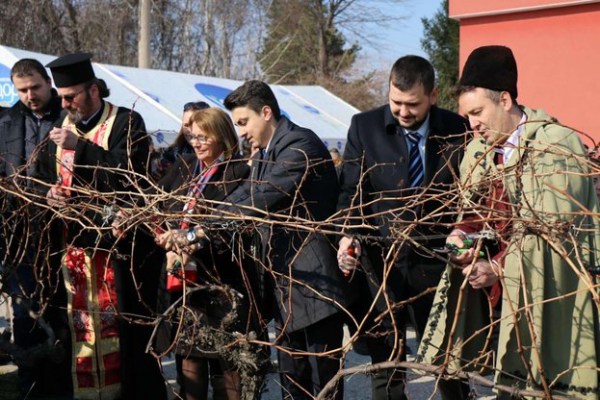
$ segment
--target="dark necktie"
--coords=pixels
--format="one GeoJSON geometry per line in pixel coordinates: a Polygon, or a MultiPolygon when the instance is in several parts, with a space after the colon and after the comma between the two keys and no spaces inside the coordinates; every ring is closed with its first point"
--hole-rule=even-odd
{"type": "Polygon", "coordinates": [[[409,179],[410,187],[414,188],[423,186],[424,171],[423,164],[420,152],[419,147],[420,134],[417,132],[407,131],[406,135],[408,139],[409,145],[409,158],[410,162],[409,167],[409,179]]]}
{"type": "Polygon", "coordinates": [[[265,166],[265,156],[266,152],[265,149],[260,149],[259,152],[259,156],[257,160],[258,161],[257,180],[261,180],[264,172],[265,166]]]}

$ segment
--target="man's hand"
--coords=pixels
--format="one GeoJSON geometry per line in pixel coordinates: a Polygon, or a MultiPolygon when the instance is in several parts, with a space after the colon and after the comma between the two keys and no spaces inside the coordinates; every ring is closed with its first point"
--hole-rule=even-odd
{"type": "Polygon", "coordinates": [[[462,272],[464,276],[469,276],[469,284],[475,289],[479,289],[489,287],[491,286],[499,279],[497,271],[497,266],[485,259],[479,259],[473,265],[463,269],[462,272]]]}
{"type": "Polygon", "coordinates": [[[186,236],[187,232],[186,230],[178,229],[170,230],[156,236],[155,241],[158,246],[168,251],[177,251],[188,244],[186,236]]]}
{"type": "Polygon", "coordinates": [[[361,248],[360,243],[356,240],[349,237],[343,237],[340,241],[337,256],[339,269],[343,271],[344,275],[349,275],[351,271],[355,270],[360,265],[359,258],[361,254],[361,248]]]}
{"type": "Polygon", "coordinates": [[[177,253],[172,251],[168,251],[166,254],[166,269],[167,271],[171,271],[176,261],[179,260],[181,263],[181,258],[177,253]]]}
{"type": "Polygon", "coordinates": [[[69,150],[75,150],[78,142],[78,137],[70,129],[60,128],[54,127],[49,133],[49,138],[58,146],[64,149],[69,150]]]}
{"type": "MultiPolygon", "coordinates": [[[[197,250],[196,247],[200,248],[202,246],[197,246],[197,243],[190,243],[187,237],[188,235],[188,230],[180,229],[175,229],[173,230],[169,230],[155,237],[155,241],[160,247],[168,251],[179,251],[184,248],[188,253],[197,250]]],[[[206,239],[205,231],[197,225],[194,229],[196,236],[196,240],[198,241],[206,239]]]]}
{"type": "Polygon", "coordinates": [[[64,206],[67,202],[69,198],[67,192],[63,189],[61,185],[57,183],[50,188],[46,196],[48,205],[52,207],[59,207],[64,206]]]}
{"type": "Polygon", "coordinates": [[[119,240],[124,238],[127,236],[127,232],[124,228],[124,224],[126,219],[125,214],[120,210],[118,211],[117,211],[116,215],[111,225],[112,231],[113,236],[119,240]]]}
{"type": "MultiPolygon", "coordinates": [[[[463,266],[472,262],[475,257],[475,248],[469,248],[461,254],[451,254],[450,259],[452,263],[461,265],[463,266]]],[[[459,249],[463,249],[466,247],[463,241],[467,238],[462,230],[454,229],[446,239],[446,244],[455,246],[459,249]]]]}

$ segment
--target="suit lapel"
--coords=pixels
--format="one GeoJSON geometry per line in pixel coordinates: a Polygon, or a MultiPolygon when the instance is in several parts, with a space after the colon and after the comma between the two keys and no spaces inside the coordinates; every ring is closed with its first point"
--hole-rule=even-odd
{"type": "Polygon", "coordinates": [[[445,162],[445,158],[440,154],[440,144],[439,139],[434,131],[430,128],[426,142],[425,150],[424,171],[424,184],[426,185],[430,183],[432,178],[439,169],[439,163],[445,162]]]}
{"type": "Polygon", "coordinates": [[[262,176],[263,171],[264,167],[264,163],[262,159],[261,160],[261,155],[260,151],[258,151],[252,156],[251,167],[252,165],[251,176],[252,182],[256,184],[260,179],[262,176]]]}
{"type": "Polygon", "coordinates": [[[435,106],[432,106],[430,112],[429,130],[427,136],[425,148],[424,173],[424,185],[427,186],[441,167],[440,163],[446,163],[445,158],[440,152],[440,146],[442,131],[441,122],[435,106]]]}
{"type": "Polygon", "coordinates": [[[274,159],[274,152],[273,150],[275,146],[275,143],[271,143],[269,150],[267,151],[262,159],[261,163],[260,170],[259,180],[263,180],[265,175],[267,171],[271,169],[274,159]]]}
{"type": "Polygon", "coordinates": [[[267,170],[270,170],[275,161],[275,154],[274,150],[278,144],[279,141],[284,137],[287,132],[291,131],[292,127],[289,125],[293,124],[284,116],[281,116],[281,118],[271,140],[268,150],[266,150],[264,155],[260,161],[257,167],[257,181],[262,181],[266,174],[267,170]]]}

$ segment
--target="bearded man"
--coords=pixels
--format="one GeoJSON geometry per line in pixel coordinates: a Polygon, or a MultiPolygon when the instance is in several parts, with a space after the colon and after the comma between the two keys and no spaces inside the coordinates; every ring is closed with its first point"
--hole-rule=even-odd
{"type": "Polygon", "coordinates": [[[108,225],[101,217],[103,207],[118,202],[129,202],[133,199],[128,195],[139,183],[135,173],[145,175],[150,143],[142,117],[136,112],[107,102],[109,91],[104,82],[95,76],[89,52],[62,56],[49,64],[63,107],[68,113],[50,132],[46,153],[41,158],[43,187],[38,190],[45,193],[47,204],[55,210],[52,227],[56,259],[50,270],[51,304],[47,311],[48,318],[67,355],[59,365],[47,365],[48,380],[40,384],[42,394],[87,399],[129,399],[166,398],[166,390],[157,360],[144,352],[151,330],[132,321],[132,316],[150,315],[156,299],[159,269],[159,263],[152,263],[152,245],[138,241],[129,243],[124,257],[119,260],[114,256],[115,244],[108,225]],[[142,247],[147,254],[141,256],[142,247]]]}

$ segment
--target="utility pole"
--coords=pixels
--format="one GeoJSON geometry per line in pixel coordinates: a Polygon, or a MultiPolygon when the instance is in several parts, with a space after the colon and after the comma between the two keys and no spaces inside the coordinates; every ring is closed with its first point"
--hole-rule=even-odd
{"type": "Polygon", "coordinates": [[[147,69],[151,67],[150,54],[150,4],[151,0],[140,0],[139,7],[139,33],[138,56],[138,67],[141,68],[147,69]]]}

